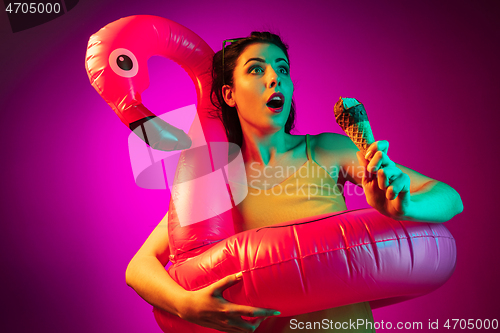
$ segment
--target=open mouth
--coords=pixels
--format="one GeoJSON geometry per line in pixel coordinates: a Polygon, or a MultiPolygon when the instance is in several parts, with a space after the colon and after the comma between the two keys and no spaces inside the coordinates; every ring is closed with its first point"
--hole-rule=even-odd
{"type": "Polygon", "coordinates": [[[280,112],[282,109],[285,101],[284,96],[283,94],[279,93],[275,93],[272,95],[271,96],[266,104],[272,111],[276,112],[280,112]]]}

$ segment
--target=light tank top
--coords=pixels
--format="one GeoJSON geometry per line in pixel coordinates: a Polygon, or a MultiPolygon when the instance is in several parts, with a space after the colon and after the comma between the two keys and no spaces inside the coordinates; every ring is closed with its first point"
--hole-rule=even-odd
{"type": "Polygon", "coordinates": [[[342,211],[347,209],[343,195],[335,180],[329,175],[327,171],[313,160],[309,140],[309,134],[306,134],[306,146],[307,160],[300,168],[290,167],[284,167],[272,172],[288,178],[273,187],[265,186],[261,179],[248,179],[248,193],[244,200],[238,205],[238,209],[248,228],[253,229],[259,227],[322,214],[342,211]]]}
{"type": "MultiPolygon", "coordinates": [[[[279,184],[265,188],[262,182],[258,182],[258,188],[255,181],[249,180],[248,187],[248,194],[241,203],[237,205],[240,216],[245,222],[246,230],[317,215],[347,210],[343,194],[336,182],[324,168],[313,160],[309,138],[309,134],[306,134],[306,147],[307,161],[296,170],[291,169],[282,171],[287,178],[279,184]]],[[[350,323],[355,322],[359,319],[370,323],[374,322],[369,302],[364,302],[291,317],[279,317],[269,318],[262,323],[256,331],[261,333],[266,332],[279,333],[305,331],[310,333],[317,332],[375,332],[375,329],[367,329],[360,327],[353,329],[350,323]],[[348,329],[337,329],[342,325],[348,329]],[[307,326],[309,322],[311,326],[307,326]]]]}

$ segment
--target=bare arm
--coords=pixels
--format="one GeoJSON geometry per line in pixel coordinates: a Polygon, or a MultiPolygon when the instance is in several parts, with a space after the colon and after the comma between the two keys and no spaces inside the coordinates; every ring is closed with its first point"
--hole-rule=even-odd
{"type": "Polygon", "coordinates": [[[418,183],[418,185],[412,188],[410,185],[411,202],[405,215],[404,219],[415,221],[440,222],[446,222],[463,211],[463,204],[460,196],[457,191],[447,184],[430,178],[425,182],[418,182],[413,179],[424,176],[402,165],[396,164],[396,167],[409,176],[411,183],[418,183]]]}
{"type": "Polygon", "coordinates": [[[171,278],[165,269],[170,254],[169,250],[168,227],[168,212],[130,262],[126,271],[126,283],[131,287],[145,300],[152,305],[178,316],[183,319],[205,327],[213,328],[225,332],[253,332],[267,316],[280,315],[276,310],[266,309],[234,304],[225,300],[222,296],[224,290],[241,281],[241,274],[230,275],[202,289],[194,291],[187,291],[171,278]],[[244,320],[240,316],[253,317],[259,317],[252,320],[244,320]]]}
{"type": "Polygon", "coordinates": [[[145,300],[152,305],[171,313],[180,316],[180,312],[178,306],[184,302],[187,292],[173,280],[164,268],[168,262],[169,254],[168,225],[167,227],[168,216],[168,212],[134,256],[130,262],[126,270],[126,283],[131,287],[145,300]]]}
{"type": "Polygon", "coordinates": [[[368,156],[368,160],[360,154],[358,149],[347,136],[331,133],[321,133],[317,139],[320,154],[335,156],[335,160],[322,157],[328,163],[337,164],[339,169],[339,175],[344,176],[346,180],[363,187],[368,204],[383,214],[396,219],[430,222],[446,222],[464,209],[460,196],[453,188],[446,184],[421,174],[413,170],[391,161],[387,155],[388,141],[378,141],[371,145],[369,150],[373,150],[372,156],[368,156]]]}

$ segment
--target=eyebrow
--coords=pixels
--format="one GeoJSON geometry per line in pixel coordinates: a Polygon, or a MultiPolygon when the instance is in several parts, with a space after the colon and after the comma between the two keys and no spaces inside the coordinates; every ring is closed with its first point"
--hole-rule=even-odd
{"type": "MultiPolygon", "coordinates": [[[[265,60],[261,58],[251,58],[245,62],[244,66],[249,62],[253,60],[265,63],[265,60]]],[[[275,61],[275,62],[284,61],[289,65],[287,61],[285,60],[287,59],[281,58],[277,58],[275,61]]]]}

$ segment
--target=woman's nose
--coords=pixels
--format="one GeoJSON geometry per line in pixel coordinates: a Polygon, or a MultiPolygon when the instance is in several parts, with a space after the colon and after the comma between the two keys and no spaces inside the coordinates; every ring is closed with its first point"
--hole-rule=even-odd
{"type": "Polygon", "coordinates": [[[269,72],[268,87],[270,88],[274,88],[275,86],[279,86],[281,82],[280,81],[279,77],[275,71],[274,70],[270,70],[269,72]]]}

